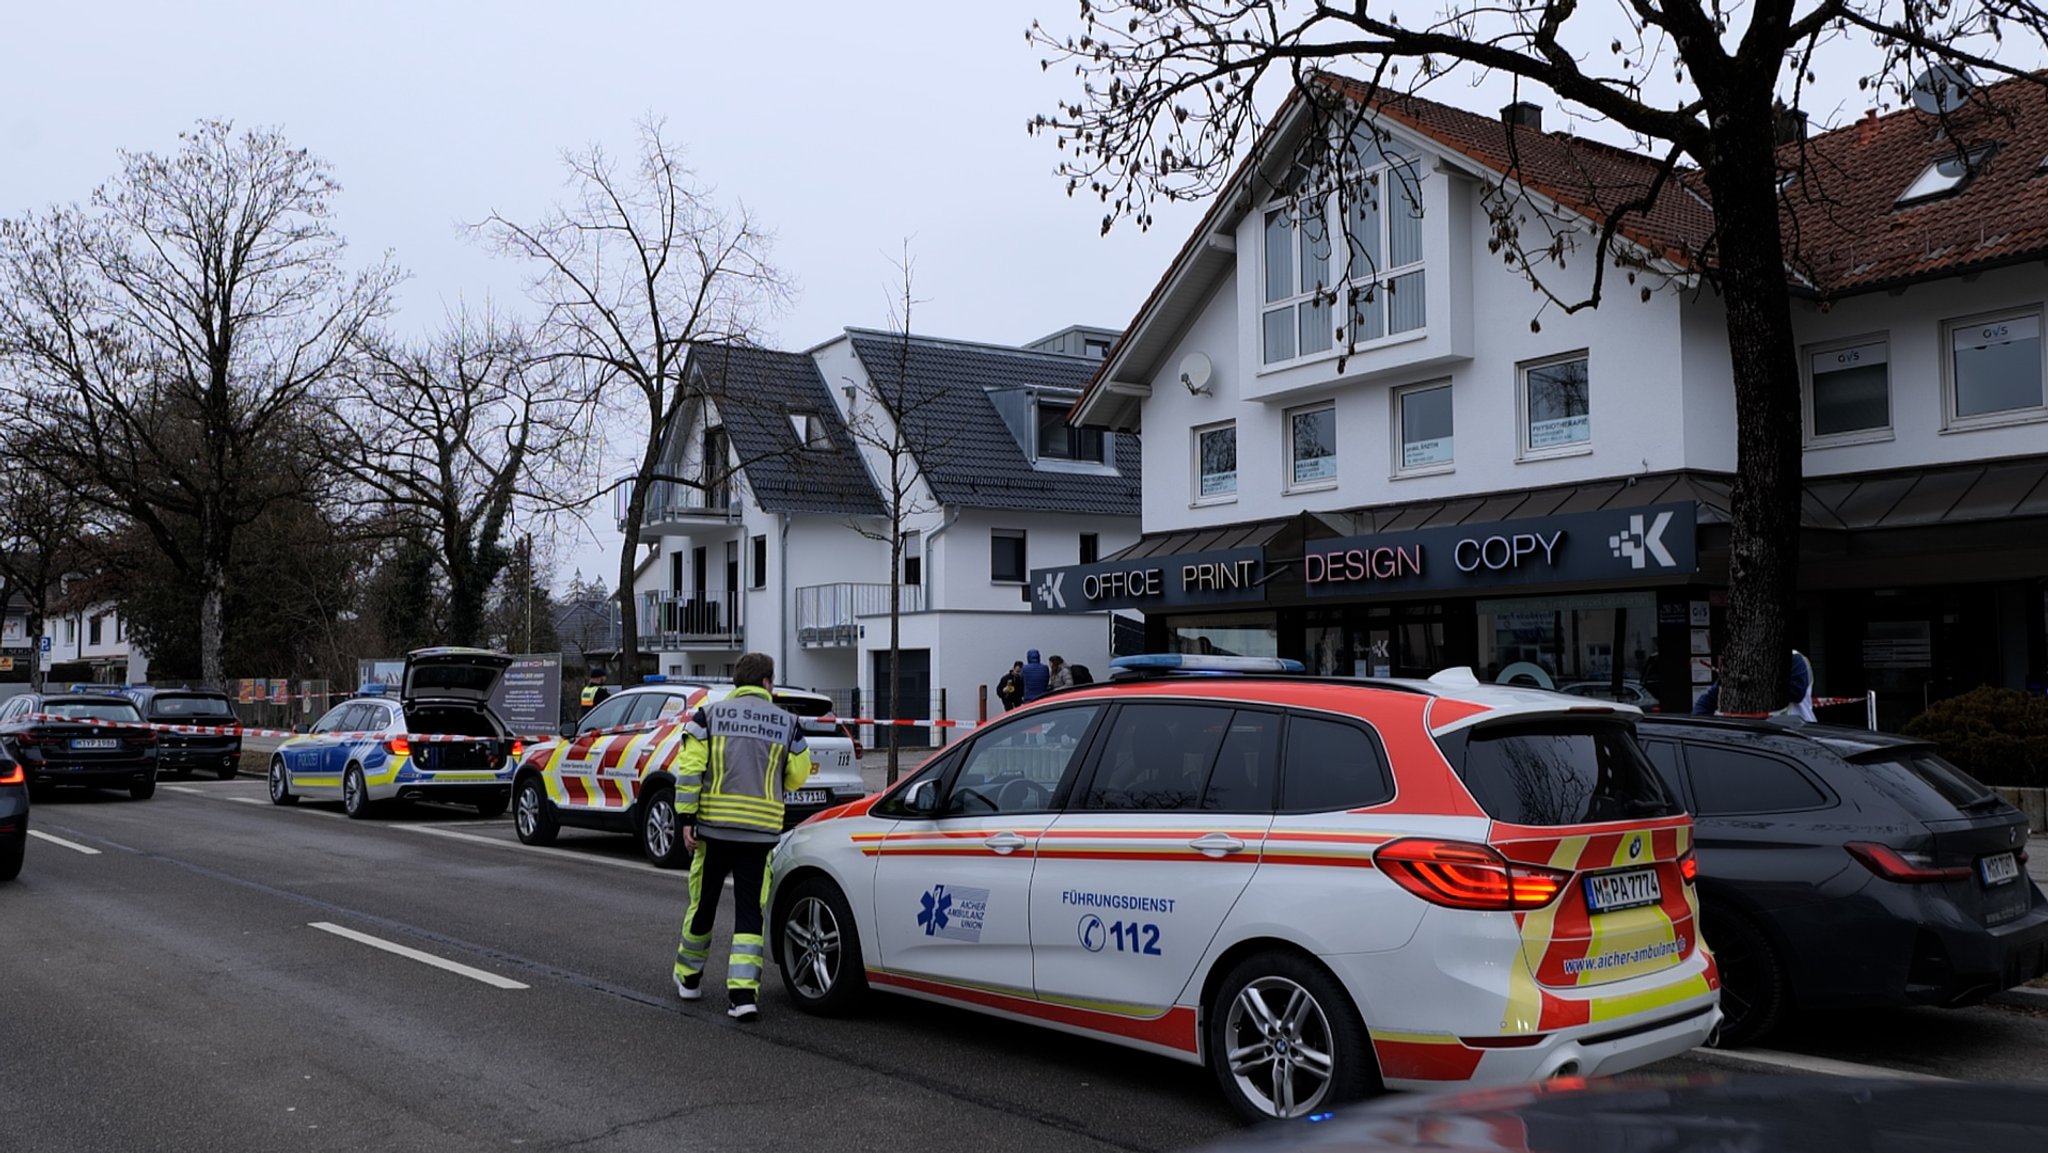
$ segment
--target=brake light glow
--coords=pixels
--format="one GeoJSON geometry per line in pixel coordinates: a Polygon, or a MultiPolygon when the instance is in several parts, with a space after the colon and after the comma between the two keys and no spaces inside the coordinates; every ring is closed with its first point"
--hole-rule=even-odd
{"type": "Polygon", "coordinates": [[[1374,853],[1373,862],[1401,887],[1434,904],[1459,909],[1505,911],[1541,908],[1555,899],[1569,880],[1571,874],[1553,869],[1511,863],[1487,845],[1413,837],[1390,842],[1374,853]]]}
{"type": "Polygon", "coordinates": [[[510,756],[515,759],[521,757],[525,749],[525,743],[521,740],[516,739],[511,742],[510,756]]]}
{"type": "Polygon", "coordinates": [[[383,746],[388,753],[398,756],[405,756],[411,753],[410,741],[404,736],[398,736],[384,741],[383,746]]]}
{"type": "Polygon", "coordinates": [[[1870,842],[1851,842],[1844,845],[1847,851],[1875,874],[1887,880],[1904,883],[1928,883],[1970,878],[1972,872],[1968,866],[1934,866],[1929,855],[1921,853],[1902,853],[1883,844],[1870,842]]]}
{"type": "Polygon", "coordinates": [[[1689,884],[1696,882],[1698,871],[1698,863],[1692,850],[1688,849],[1677,861],[1684,881],[1689,884]]]}
{"type": "Polygon", "coordinates": [[[19,763],[13,763],[8,766],[0,769],[0,785],[18,785],[25,783],[25,770],[19,763]]]}

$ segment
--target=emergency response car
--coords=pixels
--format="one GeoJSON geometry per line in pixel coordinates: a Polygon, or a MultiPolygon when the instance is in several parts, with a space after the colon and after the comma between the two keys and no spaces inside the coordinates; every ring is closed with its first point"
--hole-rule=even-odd
{"type": "Polygon", "coordinates": [[[380,685],[365,685],[357,695],[332,708],[304,733],[285,740],[273,755],[267,772],[272,803],[288,806],[301,799],[339,799],[351,819],[370,816],[377,801],[422,800],[474,805],[483,817],[504,814],[511,797],[513,768],[524,747],[489,706],[490,697],[512,657],[490,650],[444,647],[418,650],[407,656],[396,700],[380,685]]]}
{"type": "MultiPolygon", "coordinates": [[[[616,692],[597,705],[559,740],[538,744],[526,754],[514,782],[516,832],[523,844],[551,845],[562,826],[634,833],[647,859],[664,868],[680,867],[689,859],[675,825],[673,766],[680,751],[683,725],[700,705],[722,699],[733,691],[731,683],[673,682],[657,676],[638,686],[616,692]]],[[[832,700],[823,694],[778,686],[773,692],[776,703],[800,718],[815,770],[804,787],[785,796],[786,821],[790,826],[828,808],[865,795],[855,742],[832,717],[832,700]]]]}
{"type": "Polygon", "coordinates": [[[1682,1053],[1704,1041],[1719,1022],[1717,968],[1699,940],[1690,821],[1647,764],[1632,734],[1634,708],[1481,683],[1461,668],[1422,682],[1232,675],[1156,677],[1056,692],[982,729],[883,795],[829,811],[787,834],[774,857],[770,942],[791,997],[809,1012],[840,1012],[874,987],[1124,1044],[1208,1066],[1242,1116],[1299,1116],[1378,1088],[1503,1083],[1611,1073],[1682,1053]]]}

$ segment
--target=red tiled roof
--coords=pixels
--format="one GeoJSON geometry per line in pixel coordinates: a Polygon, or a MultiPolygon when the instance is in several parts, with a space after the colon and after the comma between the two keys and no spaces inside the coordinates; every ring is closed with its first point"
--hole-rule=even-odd
{"type": "Polygon", "coordinates": [[[1805,141],[1803,163],[1798,143],[1780,149],[1780,169],[1801,173],[1783,196],[1785,233],[1794,268],[1822,295],[1842,295],[2029,258],[2048,251],[2048,176],[2040,172],[2048,153],[2048,72],[1986,86],[1970,104],[1950,117],[1956,140],[1940,140],[1938,120],[1913,108],[1864,119],[1805,141]],[[1957,193],[1897,208],[1898,198],[1933,161],[1955,156],[1958,146],[1995,145],[1995,151],[1957,193]]]}

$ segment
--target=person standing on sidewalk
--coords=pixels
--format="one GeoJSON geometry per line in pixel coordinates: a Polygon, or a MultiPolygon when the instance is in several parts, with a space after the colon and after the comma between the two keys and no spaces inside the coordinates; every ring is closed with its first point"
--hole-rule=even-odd
{"type": "Polygon", "coordinates": [[[689,872],[689,901],[673,971],[677,991],[684,1000],[699,1000],[719,900],[728,875],[733,881],[735,915],[726,975],[731,1017],[748,1023],[757,1019],[760,978],[765,960],[762,906],[766,896],[769,856],[784,827],[784,791],[799,788],[812,774],[812,761],[797,718],[775,704],[772,693],[774,659],[763,653],[746,653],[734,667],[735,690],[725,699],[699,707],[685,727],[674,804],[684,844],[694,853],[689,872]]]}

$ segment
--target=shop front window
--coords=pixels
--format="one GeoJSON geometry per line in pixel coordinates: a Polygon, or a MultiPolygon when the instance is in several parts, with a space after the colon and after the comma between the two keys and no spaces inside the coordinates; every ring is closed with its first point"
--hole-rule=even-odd
{"type": "Polygon", "coordinates": [[[1246,614],[1209,614],[1166,617],[1163,621],[1167,651],[1192,654],[1273,657],[1279,656],[1278,632],[1273,613],[1250,613],[1246,614]]]}
{"type": "Polygon", "coordinates": [[[1656,603],[1654,593],[1484,600],[1478,602],[1478,673],[1483,680],[1557,690],[1598,699],[1618,699],[1633,703],[1652,701],[1658,696],[1656,603]]]}

